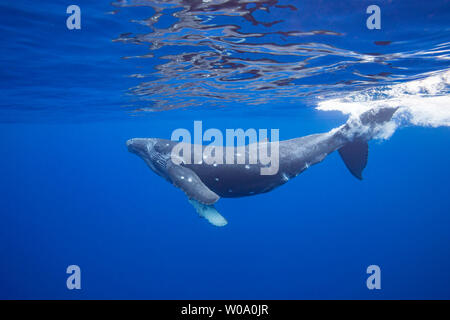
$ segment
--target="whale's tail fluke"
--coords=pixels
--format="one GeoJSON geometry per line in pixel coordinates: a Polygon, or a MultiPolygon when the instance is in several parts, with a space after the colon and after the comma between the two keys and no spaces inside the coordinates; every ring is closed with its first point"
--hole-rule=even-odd
{"type": "Polygon", "coordinates": [[[362,172],[367,165],[368,155],[368,145],[367,141],[376,138],[386,129],[385,127],[389,122],[398,108],[384,107],[383,108],[373,109],[363,113],[358,117],[352,118],[336,132],[336,136],[342,141],[343,146],[338,149],[340,156],[351,173],[357,178],[362,180],[362,172]]]}
{"type": "Polygon", "coordinates": [[[363,140],[357,140],[348,143],[339,149],[338,151],[342,159],[346,166],[349,170],[357,179],[362,180],[362,173],[367,164],[368,156],[368,143],[363,140]]]}
{"type": "Polygon", "coordinates": [[[400,107],[380,107],[382,108],[372,109],[367,111],[361,114],[359,117],[360,120],[363,125],[373,126],[377,126],[382,125],[387,122],[391,120],[394,114],[399,108],[400,107]]]}

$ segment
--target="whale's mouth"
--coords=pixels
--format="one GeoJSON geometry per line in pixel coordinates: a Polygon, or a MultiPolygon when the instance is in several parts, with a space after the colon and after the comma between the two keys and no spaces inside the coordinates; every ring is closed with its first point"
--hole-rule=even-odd
{"type": "Polygon", "coordinates": [[[142,156],[146,154],[152,149],[156,142],[155,139],[149,138],[134,138],[126,141],[126,145],[128,149],[129,152],[142,156]]]}
{"type": "Polygon", "coordinates": [[[129,152],[134,153],[139,155],[147,151],[147,144],[146,140],[148,139],[137,138],[133,138],[126,141],[126,145],[128,149],[129,152]]]}
{"type": "Polygon", "coordinates": [[[126,145],[128,149],[129,149],[132,144],[133,139],[130,139],[126,141],[126,145]]]}
{"type": "Polygon", "coordinates": [[[135,139],[130,139],[126,141],[126,145],[129,152],[134,152],[133,140],[135,139]]]}

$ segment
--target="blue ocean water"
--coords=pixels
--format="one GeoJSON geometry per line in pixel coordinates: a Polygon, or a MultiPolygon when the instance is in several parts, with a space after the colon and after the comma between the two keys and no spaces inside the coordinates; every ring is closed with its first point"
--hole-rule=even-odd
{"type": "Polygon", "coordinates": [[[450,1],[278,1],[274,0],[146,1],[47,1],[43,3],[23,0],[0,4],[0,148],[0,299],[450,299],[450,200],[448,196],[450,128],[450,1]],[[157,137],[169,139],[175,128],[193,129],[193,121],[202,120],[203,128],[278,128],[282,140],[330,130],[346,122],[349,116],[380,105],[400,106],[399,115],[381,139],[370,142],[369,161],[361,182],[350,174],[337,153],[270,193],[235,199],[221,199],[216,207],[230,223],[222,228],[213,227],[197,215],[183,193],[150,171],[143,161],[128,152],[124,142],[133,137],[157,137]],[[81,290],[66,289],[66,267],[77,264],[82,271],[81,290]],[[81,8],[81,30],[68,30],[66,8],[73,3],[81,8]],[[381,29],[368,30],[366,8],[374,3],[381,9],[381,29]],[[367,290],[368,265],[381,266],[381,290],[367,290]]]}

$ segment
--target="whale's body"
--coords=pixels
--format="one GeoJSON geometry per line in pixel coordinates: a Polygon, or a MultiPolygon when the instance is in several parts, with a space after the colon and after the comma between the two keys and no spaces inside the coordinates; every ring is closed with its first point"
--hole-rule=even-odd
{"type": "Polygon", "coordinates": [[[396,108],[383,108],[378,110],[371,110],[361,115],[359,119],[353,119],[343,126],[325,133],[315,134],[293,139],[277,142],[258,143],[254,145],[247,145],[242,148],[224,147],[223,160],[213,163],[206,161],[190,161],[194,159],[204,159],[205,146],[200,147],[192,145],[185,145],[191,150],[189,158],[183,157],[176,162],[172,158],[174,148],[181,142],[155,138],[135,138],[127,141],[128,149],[142,158],[154,172],[185,192],[191,202],[197,210],[199,214],[215,225],[221,226],[226,224],[226,220],[216,211],[213,205],[221,197],[228,198],[248,196],[268,192],[284,184],[311,166],[320,162],[329,154],[338,150],[350,172],[358,179],[362,179],[362,172],[367,163],[368,149],[367,141],[375,135],[379,126],[390,120],[396,108]],[[261,148],[271,150],[275,147],[274,143],[278,143],[278,170],[273,174],[261,174],[263,168],[267,168],[268,164],[260,161],[259,157],[255,156],[261,154],[261,148]],[[234,164],[229,163],[226,158],[226,154],[234,154],[234,164]],[[252,154],[257,161],[249,162],[252,154]],[[247,159],[242,161],[237,160],[240,158],[247,159]]]}

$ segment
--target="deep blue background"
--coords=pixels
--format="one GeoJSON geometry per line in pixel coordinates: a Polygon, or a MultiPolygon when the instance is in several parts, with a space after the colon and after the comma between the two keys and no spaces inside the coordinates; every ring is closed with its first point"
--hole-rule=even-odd
{"type": "MultiPolygon", "coordinates": [[[[127,19],[102,14],[111,9],[107,3],[79,1],[83,11],[83,28],[78,34],[65,29],[66,3],[57,0],[52,4],[20,1],[0,7],[1,85],[0,168],[0,299],[81,299],[133,298],[138,299],[235,299],[367,298],[371,299],[450,298],[450,199],[448,191],[450,148],[450,129],[409,127],[398,130],[389,141],[370,143],[369,162],[362,181],[355,180],[336,153],[287,184],[267,194],[231,200],[223,199],[215,206],[230,222],[225,228],[217,228],[200,219],[183,194],[150,171],[142,160],[127,152],[124,141],[133,137],[169,137],[175,128],[192,128],[194,120],[203,120],[203,128],[279,128],[281,140],[329,130],[345,122],[346,118],[338,113],[316,111],[299,101],[259,108],[236,104],[235,108],[183,110],[132,118],[124,106],[129,98],[123,93],[136,81],[127,77],[136,62],[119,59],[124,55],[137,53],[141,47],[114,43],[110,40],[131,28],[127,19]],[[67,291],[65,269],[72,264],[80,265],[82,272],[82,290],[67,291]],[[372,264],[381,266],[382,291],[369,291],[366,287],[366,267],[372,264]]],[[[409,30],[429,28],[426,21],[418,19],[409,30]]],[[[418,0],[412,16],[422,17],[418,0]]],[[[399,20],[405,11],[396,7],[399,20]]],[[[363,31],[354,30],[360,39],[363,31]]]]}
{"type": "MultiPolygon", "coordinates": [[[[0,270],[0,298],[271,298],[448,298],[450,293],[449,258],[450,225],[448,188],[449,166],[449,129],[408,128],[399,131],[388,142],[371,144],[369,163],[362,183],[352,177],[336,154],[273,192],[252,197],[219,201],[217,208],[230,222],[225,228],[216,228],[199,218],[182,193],[163,181],[149,170],[141,160],[126,151],[125,140],[135,136],[169,136],[168,125],[189,127],[192,123],[189,119],[178,119],[155,126],[152,121],[34,125],[2,125],[1,194],[2,222],[0,226],[1,259],[0,270]],[[75,263],[82,268],[82,291],[71,291],[65,288],[65,267],[75,263]],[[365,268],[375,263],[382,268],[382,291],[367,291],[365,268]]],[[[302,116],[293,118],[237,120],[228,118],[210,118],[205,124],[220,128],[249,125],[256,127],[279,126],[283,137],[306,133],[312,127],[323,128],[322,121],[302,123],[302,116]]]]}

